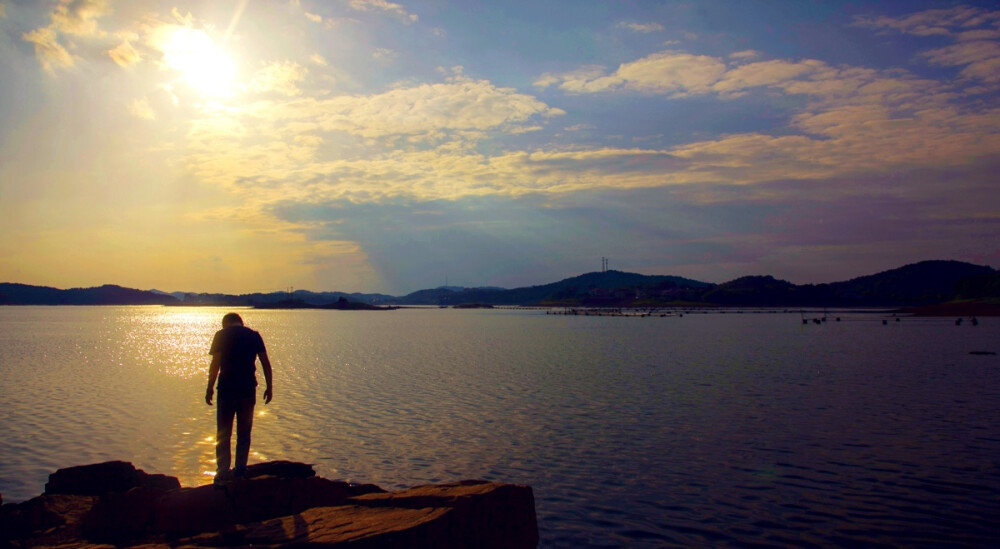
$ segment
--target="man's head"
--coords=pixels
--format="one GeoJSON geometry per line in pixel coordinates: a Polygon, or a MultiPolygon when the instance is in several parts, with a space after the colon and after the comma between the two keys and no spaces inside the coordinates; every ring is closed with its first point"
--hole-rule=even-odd
{"type": "Polygon", "coordinates": [[[228,313],[223,317],[222,321],[222,325],[224,328],[235,325],[243,326],[243,321],[241,317],[236,313],[228,313]]]}

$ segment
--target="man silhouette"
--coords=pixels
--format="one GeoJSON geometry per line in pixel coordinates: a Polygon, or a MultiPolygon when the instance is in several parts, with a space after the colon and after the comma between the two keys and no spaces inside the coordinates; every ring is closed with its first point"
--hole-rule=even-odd
{"type": "Polygon", "coordinates": [[[213,398],[213,387],[218,378],[217,427],[216,446],[217,468],[215,482],[219,483],[234,477],[245,477],[248,460],[257,384],[256,373],[256,360],[259,356],[266,384],[264,395],[265,405],[272,400],[272,371],[263,340],[259,333],[244,326],[242,318],[237,313],[227,313],[222,320],[223,329],[215,334],[210,351],[212,357],[205,400],[211,407],[213,398]],[[235,417],[237,429],[235,467],[230,472],[231,456],[230,445],[235,417]]]}

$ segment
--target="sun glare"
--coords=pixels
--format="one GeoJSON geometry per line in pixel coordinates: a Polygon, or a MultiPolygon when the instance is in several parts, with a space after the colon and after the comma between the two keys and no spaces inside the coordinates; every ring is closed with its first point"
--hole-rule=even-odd
{"type": "Polygon", "coordinates": [[[211,97],[227,97],[233,95],[236,76],[236,67],[230,56],[216,44],[208,34],[201,30],[181,28],[172,32],[163,48],[163,61],[166,66],[181,73],[183,81],[190,87],[202,94],[211,97]]]}

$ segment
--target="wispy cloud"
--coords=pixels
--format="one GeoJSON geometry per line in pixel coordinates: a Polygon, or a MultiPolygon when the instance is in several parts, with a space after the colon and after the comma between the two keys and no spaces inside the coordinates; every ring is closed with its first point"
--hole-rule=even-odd
{"type": "Polygon", "coordinates": [[[610,72],[599,66],[587,66],[571,72],[559,74],[547,73],[535,81],[535,85],[542,88],[554,85],[569,93],[594,93],[621,90],[666,94],[676,96],[707,93],[726,71],[726,64],[714,57],[669,50],[650,55],[638,60],[622,64],[616,71],[610,72]]]}
{"type": "Polygon", "coordinates": [[[491,135],[512,135],[536,129],[540,121],[563,113],[528,95],[481,80],[453,76],[445,82],[393,89],[379,94],[260,101],[227,122],[215,118],[194,126],[188,136],[190,170],[206,181],[259,194],[262,199],[274,196],[348,196],[360,201],[386,196],[413,195],[441,197],[509,191],[490,178],[504,169],[491,167],[493,159],[474,153],[475,143],[491,135]]]}
{"type": "Polygon", "coordinates": [[[742,60],[751,59],[755,59],[761,56],[760,52],[753,50],[740,50],[742,51],[735,52],[729,55],[730,59],[742,60]]]}
{"type": "Polygon", "coordinates": [[[156,116],[155,112],[149,102],[147,98],[141,98],[136,100],[135,100],[128,104],[128,111],[135,117],[148,120],[155,120],[156,116]]]}
{"type": "Polygon", "coordinates": [[[286,60],[268,63],[256,71],[248,86],[252,91],[263,92],[274,91],[287,96],[296,96],[302,93],[298,85],[306,76],[309,70],[294,62],[286,60]]]}
{"type": "Polygon", "coordinates": [[[994,11],[968,6],[957,6],[952,8],[928,10],[900,17],[877,16],[855,18],[855,25],[859,26],[920,36],[937,36],[953,38],[956,44],[919,53],[919,57],[937,65],[963,67],[960,74],[963,78],[991,83],[1000,82],[1000,11],[994,11]]]}
{"type": "Polygon", "coordinates": [[[648,23],[621,22],[616,25],[616,28],[626,29],[631,31],[645,34],[649,33],[658,32],[664,30],[663,25],[654,22],[648,23]]]}
{"type": "Polygon", "coordinates": [[[75,59],[62,40],[62,35],[69,35],[85,37],[103,34],[96,20],[110,12],[107,0],[60,0],[50,14],[50,24],[22,34],[23,39],[34,44],[37,57],[47,71],[52,72],[60,68],[74,67],[75,59]]]}
{"type": "Polygon", "coordinates": [[[406,23],[414,23],[418,21],[418,15],[409,13],[403,5],[383,0],[349,0],[349,6],[356,11],[367,12],[385,12],[397,16],[406,23]]]}
{"type": "Polygon", "coordinates": [[[979,80],[990,83],[1000,82],[1000,41],[980,41],[963,42],[923,53],[920,55],[932,63],[944,66],[964,66],[960,74],[965,78],[979,80]]]}
{"type": "Polygon", "coordinates": [[[395,60],[399,55],[397,51],[391,49],[385,48],[377,48],[372,52],[372,57],[378,61],[383,62],[391,62],[395,60]]]}
{"type": "Polygon", "coordinates": [[[52,73],[57,69],[72,67],[75,62],[73,57],[65,47],[60,43],[57,31],[49,27],[45,27],[30,31],[22,35],[23,39],[34,44],[36,55],[45,70],[52,73]]]}
{"type": "Polygon", "coordinates": [[[1000,12],[968,6],[956,6],[951,8],[927,10],[899,17],[885,16],[857,16],[853,22],[857,26],[921,36],[954,35],[970,31],[977,28],[985,27],[995,29],[1000,23],[1000,12]]]}
{"type": "Polygon", "coordinates": [[[130,40],[126,38],[117,46],[107,51],[107,53],[116,64],[123,67],[127,67],[138,63],[143,59],[138,50],[133,46],[130,40]]]}
{"type": "Polygon", "coordinates": [[[97,19],[110,13],[109,1],[105,0],[60,0],[60,3],[56,6],[51,14],[51,27],[63,33],[82,36],[97,35],[102,33],[97,24],[97,19]]]}

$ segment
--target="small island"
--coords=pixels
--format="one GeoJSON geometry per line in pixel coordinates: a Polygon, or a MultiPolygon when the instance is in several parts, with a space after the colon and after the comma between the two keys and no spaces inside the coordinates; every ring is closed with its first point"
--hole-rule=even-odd
{"type": "Polygon", "coordinates": [[[395,310],[400,308],[397,306],[378,306],[365,303],[350,301],[341,296],[336,302],[325,304],[312,304],[300,299],[289,299],[271,303],[264,303],[253,305],[257,309],[314,309],[337,310],[359,310],[374,311],[395,310]]]}

